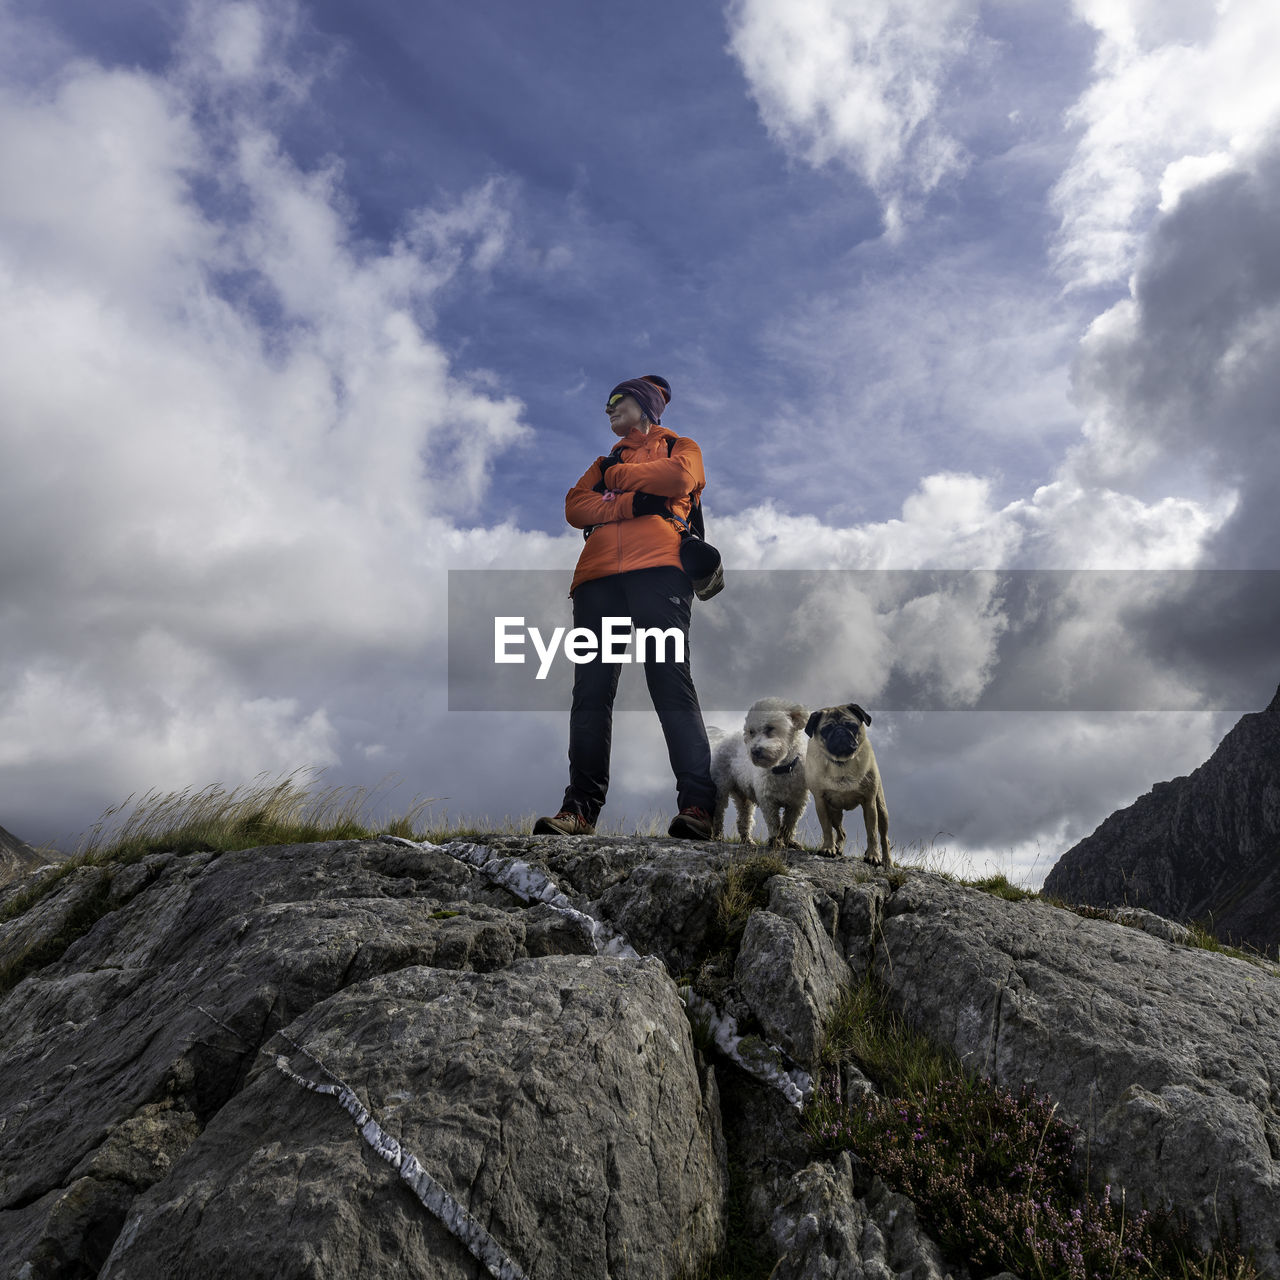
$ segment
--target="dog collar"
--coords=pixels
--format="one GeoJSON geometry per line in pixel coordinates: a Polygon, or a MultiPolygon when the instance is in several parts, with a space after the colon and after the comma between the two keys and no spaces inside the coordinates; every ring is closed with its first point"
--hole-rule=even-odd
{"type": "Polygon", "coordinates": [[[771,773],[778,775],[785,775],[794,772],[800,761],[800,757],[798,753],[789,763],[775,766],[771,769],[771,773]]]}

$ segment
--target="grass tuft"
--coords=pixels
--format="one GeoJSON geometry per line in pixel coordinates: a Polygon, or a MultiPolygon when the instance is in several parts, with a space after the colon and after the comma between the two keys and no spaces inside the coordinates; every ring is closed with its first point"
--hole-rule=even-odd
{"type": "Polygon", "coordinates": [[[17,918],[79,867],[134,863],[154,853],[226,852],[255,847],[366,838],[385,833],[418,839],[426,838],[415,833],[433,800],[416,800],[405,813],[385,821],[375,819],[372,811],[396,779],[373,787],[321,785],[317,770],[306,769],[273,779],[261,774],[254,782],[230,788],[217,784],[170,793],[151,791],[109,808],[78,844],[75,854],[40,876],[0,908],[0,921],[17,918]]]}
{"type": "Polygon", "coordinates": [[[819,1057],[819,1075],[829,1074],[845,1063],[853,1063],[882,1091],[904,1091],[925,1096],[941,1081],[962,1072],[958,1057],[948,1051],[937,1047],[913,1029],[901,1016],[891,1012],[882,989],[869,979],[848,990],[824,1027],[824,1042],[819,1057]]]}
{"type": "Polygon", "coordinates": [[[387,787],[323,786],[316,770],[306,769],[273,779],[263,774],[249,784],[229,788],[216,784],[169,793],[150,792],[108,809],[76,851],[81,860],[131,862],[155,852],[223,852],[254,847],[364,838],[383,832],[412,838],[432,800],[416,800],[406,813],[384,822],[374,822],[370,811],[387,787]]]}
{"type": "Polygon", "coordinates": [[[98,920],[108,912],[111,889],[111,879],[108,873],[80,899],[61,921],[55,931],[47,934],[24,949],[12,950],[0,968],[0,996],[5,995],[28,975],[57,961],[73,943],[89,931],[98,920]]]}
{"type": "Polygon", "coordinates": [[[963,881],[969,887],[974,888],[1005,900],[1014,902],[1037,898],[1041,896],[1037,892],[1014,884],[1001,872],[978,879],[963,881]]]}
{"type": "Polygon", "coordinates": [[[773,853],[761,853],[732,863],[727,870],[717,910],[717,921],[724,934],[726,945],[735,950],[741,940],[748,919],[754,911],[767,905],[766,884],[773,876],[789,874],[788,865],[782,857],[773,853]]]}
{"type": "Polygon", "coordinates": [[[1273,975],[1280,976],[1280,967],[1277,967],[1276,959],[1267,953],[1249,945],[1237,946],[1224,943],[1219,939],[1209,926],[1201,922],[1191,922],[1188,926],[1190,933],[1186,945],[1243,960],[1260,967],[1268,969],[1273,975]]]}
{"type": "MultiPolygon", "coordinates": [[[[722,1006],[733,981],[737,956],[748,920],[753,912],[767,905],[768,897],[766,886],[775,875],[790,874],[786,862],[775,853],[757,853],[747,857],[738,857],[729,865],[722,882],[717,903],[716,927],[709,932],[704,953],[696,970],[684,975],[681,980],[717,1006],[722,1006]]],[[[753,1028],[753,1020],[746,1018],[738,1029],[745,1033],[753,1028]]]]}

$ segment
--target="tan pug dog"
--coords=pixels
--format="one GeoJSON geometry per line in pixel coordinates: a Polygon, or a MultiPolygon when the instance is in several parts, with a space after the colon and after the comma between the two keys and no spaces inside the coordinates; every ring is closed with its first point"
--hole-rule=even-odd
{"type": "Polygon", "coordinates": [[[814,711],[805,727],[810,738],[805,761],[806,783],[813,796],[823,836],[821,851],[836,857],[843,853],[845,838],[842,820],[844,811],[862,806],[867,836],[866,861],[886,867],[891,866],[888,836],[888,815],[877,763],[865,730],[871,723],[871,716],[855,703],[814,711]]]}

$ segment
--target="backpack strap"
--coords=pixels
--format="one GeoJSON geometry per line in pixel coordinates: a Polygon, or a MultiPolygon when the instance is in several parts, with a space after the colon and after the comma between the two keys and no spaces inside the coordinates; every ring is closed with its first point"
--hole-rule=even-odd
{"type": "MultiPolygon", "coordinates": [[[[687,522],[672,514],[671,518],[677,525],[705,540],[705,525],[700,497],[700,491],[695,491],[691,496],[691,503],[689,517],[687,522]]],[[[674,444],[680,437],[674,435],[667,439],[668,456],[670,458],[674,444]]]]}

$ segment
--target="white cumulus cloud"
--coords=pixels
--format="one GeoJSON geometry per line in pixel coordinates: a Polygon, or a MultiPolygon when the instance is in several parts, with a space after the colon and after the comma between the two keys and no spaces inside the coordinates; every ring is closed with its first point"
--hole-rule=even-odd
{"type": "Polygon", "coordinates": [[[977,10],[970,0],[874,0],[854,5],[831,0],[732,0],[727,11],[731,51],[739,62],[768,132],[788,151],[817,166],[839,160],[857,171],[881,198],[891,230],[901,217],[904,201],[927,193],[965,166],[964,147],[938,122],[937,109],[947,74],[969,50],[977,10]]]}
{"type": "Polygon", "coordinates": [[[1280,10],[1268,0],[1195,0],[1169,5],[1139,0],[1076,0],[1076,12],[1098,32],[1093,81],[1069,113],[1068,123],[1081,133],[1074,156],[1058,182],[1054,196],[1061,222],[1055,253],[1057,268],[1070,287],[1088,287],[1123,282],[1134,267],[1153,209],[1193,183],[1213,177],[1231,163],[1242,164],[1273,132],[1280,114],[1280,79],[1275,72],[1275,54],[1280,45],[1280,10]]]}
{"type": "MultiPolygon", "coordinates": [[[[477,509],[492,453],[525,437],[521,404],[453,366],[433,334],[432,295],[457,271],[488,268],[501,253],[513,190],[488,182],[449,208],[420,210],[391,245],[364,244],[354,233],[337,162],[304,171],[287,155],[276,134],[272,87],[306,88],[286,57],[298,11],[286,5],[199,6],[167,72],[112,68],[73,58],[28,79],[12,67],[0,94],[0,376],[5,465],[0,470],[0,731],[4,796],[24,796],[36,812],[54,774],[78,773],[80,792],[117,800],[121,790],[178,786],[339,759],[345,680],[443,643],[441,547],[477,509]]],[[[14,41],[40,42],[7,17],[14,41]]]]}

